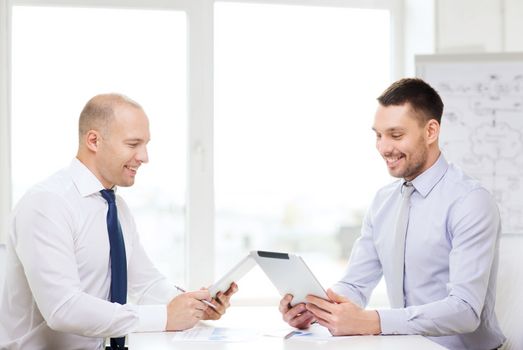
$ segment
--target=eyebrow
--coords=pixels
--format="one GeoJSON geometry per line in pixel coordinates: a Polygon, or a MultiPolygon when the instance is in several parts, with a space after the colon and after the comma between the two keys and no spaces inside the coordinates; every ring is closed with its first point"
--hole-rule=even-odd
{"type": "Polygon", "coordinates": [[[145,140],[141,138],[128,138],[130,139],[125,139],[124,142],[144,142],[145,140]]]}
{"type": "MultiPolygon", "coordinates": [[[[399,132],[403,132],[407,129],[400,127],[392,127],[387,129],[386,128],[385,132],[390,132],[388,133],[396,132],[401,131],[399,132]]],[[[374,132],[378,132],[373,126],[372,129],[374,132]]]]}

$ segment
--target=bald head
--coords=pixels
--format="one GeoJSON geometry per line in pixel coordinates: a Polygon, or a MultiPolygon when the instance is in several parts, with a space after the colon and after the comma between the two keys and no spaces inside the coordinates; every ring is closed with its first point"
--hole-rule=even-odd
{"type": "Polygon", "coordinates": [[[79,120],[79,138],[81,142],[83,136],[90,130],[97,130],[105,137],[108,133],[108,126],[115,113],[115,108],[122,105],[127,105],[142,110],[142,107],[135,101],[121,94],[112,93],[110,94],[101,94],[94,97],[89,100],[81,112],[79,120]]]}
{"type": "Polygon", "coordinates": [[[147,145],[150,139],[149,124],[147,116],[139,104],[123,95],[115,94],[104,94],[93,97],[86,105],[81,113],[79,123],[79,131],[80,137],[77,157],[97,178],[105,188],[111,188],[115,186],[130,186],[134,183],[134,179],[138,169],[142,164],[148,162],[147,145]]]}

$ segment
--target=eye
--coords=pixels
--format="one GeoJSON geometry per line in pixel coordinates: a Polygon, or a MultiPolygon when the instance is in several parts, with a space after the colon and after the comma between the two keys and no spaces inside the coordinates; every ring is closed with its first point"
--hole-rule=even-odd
{"type": "Polygon", "coordinates": [[[138,146],[138,143],[129,143],[127,144],[130,148],[134,148],[138,146]]]}
{"type": "Polygon", "coordinates": [[[396,140],[401,139],[403,135],[404,134],[392,134],[391,137],[396,140]]]}

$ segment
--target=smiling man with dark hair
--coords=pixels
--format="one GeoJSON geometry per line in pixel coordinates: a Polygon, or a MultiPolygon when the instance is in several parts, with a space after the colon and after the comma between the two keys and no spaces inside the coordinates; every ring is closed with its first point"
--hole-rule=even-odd
{"type": "Polygon", "coordinates": [[[290,308],[291,295],[285,296],[279,305],[285,321],[298,328],[305,328],[315,321],[328,328],[333,335],[374,334],[418,334],[426,336],[452,350],[490,350],[500,347],[505,339],[499,327],[494,310],[498,256],[498,247],[501,225],[498,208],[491,194],[477,181],[464,174],[460,169],[446,161],[439,148],[438,142],[443,105],[440,97],[432,87],[420,79],[402,79],[392,84],[380,97],[372,128],[376,136],[376,148],[385,161],[389,174],[400,179],[378,191],[365,217],[360,237],[355,244],[344,277],[327,292],[331,302],[312,296],[307,296],[307,302],[290,308]],[[383,275],[392,309],[384,310],[365,310],[371,293],[383,275]]]}

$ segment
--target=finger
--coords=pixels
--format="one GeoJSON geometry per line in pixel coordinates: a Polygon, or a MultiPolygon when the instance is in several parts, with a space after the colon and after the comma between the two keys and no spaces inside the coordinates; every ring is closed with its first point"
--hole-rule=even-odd
{"type": "Polygon", "coordinates": [[[224,310],[223,310],[208,308],[206,311],[207,318],[215,320],[221,318],[221,317],[224,313],[224,310]]]}
{"type": "Polygon", "coordinates": [[[216,298],[210,301],[215,307],[214,311],[220,316],[224,314],[226,310],[230,305],[229,298],[225,296],[220,292],[216,295],[216,298]]]}
{"type": "Polygon", "coordinates": [[[211,303],[215,306],[214,310],[213,308],[209,308],[209,312],[212,312],[210,311],[217,313],[218,315],[222,315],[224,314],[227,307],[226,305],[222,304],[219,303],[214,300],[211,301],[211,303]]]}
{"type": "Polygon", "coordinates": [[[222,303],[223,294],[222,292],[218,292],[211,301],[212,302],[215,304],[217,304],[221,305],[222,303]]]}
{"type": "Polygon", "coordinates": [[[233,281],[228,289],[224,294],[228,297],[232,296],[233,294],[237,292],[239,288],[237,284],[234,282],[233,281]]]}
{"type": "Polygon", "coordinates": [[[288,294],[281,299],[279,306],[279,311],[283,314],[285,314],[290,308],[290,303],[292,300],[292,295],[288,294]]]}
{"type": "Polygon", "coordinates": [[[284,321],[288,322],[288,323],[293,319],[297,317],[301,314],[306,312],[307,310],[305,304],[301,303],[289,309],[288,310],[288,311],[284,313],[283,317],[284,321]]]}
{"type": "Polygon", "coordinates": [[[217,313],[213,311],[209,311],[204,315],[204,319],[209,320],[217,320],[221,317],[217,313]]]}
{"type": "Polygon", "coordinates": [[[229,306],[230,296],[227,295],[221,292],[220,292],[216,294],[215,300],[216,302],[227,307],[229,306]]]}
{"type": "Polygon", "coordinates": [[[320,318],[316,316],[316,319],[317,323],[324,327],[329,329],[330,332],[330,326],[331,326],[329,322],[327,320],[320,318]]]}
{"type": "Polygon", "coordinates": [[[327,291],[327,295],[331,301],[333,301],[337,303],[344,303],[349,302],[351,301],[347,298],[334,292],[332,289],[328,289],[327,291]]]}
{"type": "Polygon", "coordinates": [[[202,300],[194,298],[195,297],[189,297],[188,300],[187,305],[190,309],[201,310],[203,311],[204,310],[210,307],[202,301],[203,299],[202,300]]]}
{"type": "Polygon", "coordinates": [[[327,321],[331,321],[332,317],[332,313],[321,308],[314,304],[310,303],[306,305],[306,309],[316,316],[316,317],[327,321]]]}
{"type": "Polygon", "coordinates": [[[321,298],[315,296],[309,295],[306,298],[307,303],[309,303],[317,306],[322,309],[327,311],[332,312],[336,305],[336,304],[330,301],[327,301],[321,298]]]}
{"type": "Polygon", "coordinates": [[[207,300],[211,300],[210,294],[208,290],[204,289],[195,291],[189,292],[188,292],[185,294],[195,299],[201,300],[203,299],[207,300]]]}
{"type": "Polygon", "coordinates": [[[311,312],[307,311],[292,319],[289,323],[292,327],[301,328],[308,328],[313,321],[314,321],[315,317],[311,312]]]}
{"type": "Polygon", "coordinates": [[[220,307],[221,308],[225,310],[226,309],[229,307],[230,307],[230,298],[223,295],[222,294],[216,302],[220,307]]]}

